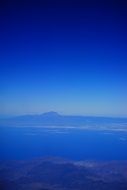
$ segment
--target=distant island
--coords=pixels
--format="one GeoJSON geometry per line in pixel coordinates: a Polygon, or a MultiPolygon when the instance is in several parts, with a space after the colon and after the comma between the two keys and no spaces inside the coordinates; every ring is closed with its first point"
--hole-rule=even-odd
{"type": "Polygon", "coordinates": [[[65,115],[60,115],[59,113],[52,111],[51,112],[47,112],[42,114],[34,115],[25,115],[17,116],[9,118],[0,119],[0,126],[8,126],[19,127],[17,126],[24,127],[32,126],[43,127],[75,127],[92,130],[94,129],[99,130],[127,131],[127,118],[103,117],[87,116],[83,116],[65,115]]]}

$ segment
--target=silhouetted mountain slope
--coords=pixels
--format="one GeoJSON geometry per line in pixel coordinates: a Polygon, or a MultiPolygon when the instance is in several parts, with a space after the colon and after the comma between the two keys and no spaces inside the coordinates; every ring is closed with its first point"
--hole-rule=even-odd
{"type": "Polygon", "coordinates": [[[69,161],[61,159],[55,158],[42,158],[34,160],[27,161],[6,161],[0,162],[0,189],[3,190],[36,190],[72,190],[70,189],[77,190],[127,190],[127,161],[112,161],[106,162],[82,161],[69,161]]]}

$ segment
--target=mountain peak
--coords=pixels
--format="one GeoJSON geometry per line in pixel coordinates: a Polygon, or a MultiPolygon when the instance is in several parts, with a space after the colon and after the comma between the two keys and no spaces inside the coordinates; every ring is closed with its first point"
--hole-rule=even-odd
{"type": "Polygon", "coordinates": [[[49,112],[44,113],[41,115],[48,117],[56,117],[60,116],[57,112],[51,111],[49,112]]]}

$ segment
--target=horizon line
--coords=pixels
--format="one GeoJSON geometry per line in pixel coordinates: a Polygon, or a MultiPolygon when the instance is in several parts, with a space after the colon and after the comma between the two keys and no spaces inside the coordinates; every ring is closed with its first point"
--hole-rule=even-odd
{"type": "Polygon", "coordinates": [[[81,117],[79,116],[84,117],[100,117],[104,118],[102,117],[107,118],[126,118],[127,120],[127,116],[125,115],[110,115],[96,114],[77,114],[79,113],[75,114],[71,113],[67,114],[61,112],[53,111],[45,111],[47,112],[31,113],[30,112],[28,113],[14,114],[0,114],[0,119],[16,117],[25,116],[32,116],[36,115],[37,116],[45,114],[49,114],[53,113],[60,116],[77,116],[81,117]]]}

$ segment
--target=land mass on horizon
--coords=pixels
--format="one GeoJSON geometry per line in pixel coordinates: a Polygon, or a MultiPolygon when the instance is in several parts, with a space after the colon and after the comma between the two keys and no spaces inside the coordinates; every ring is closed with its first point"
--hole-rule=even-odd
{"type": "Polygon", "coordinates": [[[59,113],[52,111],[51,112],[47,112],[42,114],[30,115],[24,115],[13,117],[6,119],[1,119],[0,122],[0,126],[10,126],[17,127],[15,126],[26,127],[31,126],[48,127],[75,127],[87,129],[106,130],[125,131],[127,131],[127,118],[122,118],[104,117],[87,116],[83,116],[65,115],[60,115],[59,113]]]}

